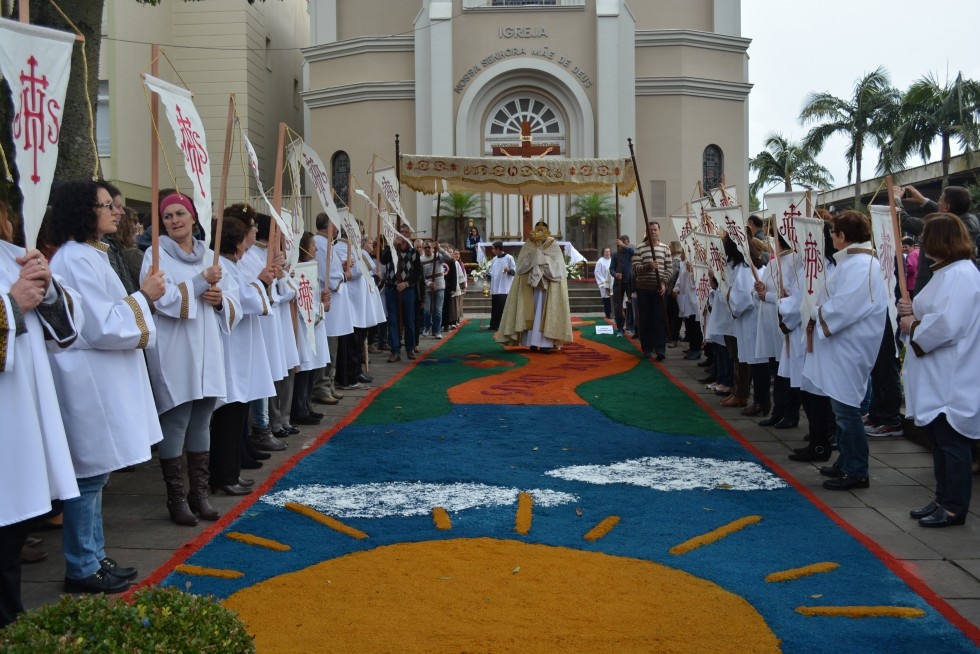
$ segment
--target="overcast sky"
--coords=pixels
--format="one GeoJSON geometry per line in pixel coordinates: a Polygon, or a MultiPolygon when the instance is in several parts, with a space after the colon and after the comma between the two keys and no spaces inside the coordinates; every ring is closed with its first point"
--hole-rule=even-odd
{"type": "MultiPolygon", "coordinates": [[[[851,98],[855,81],[883,64],[894,86],[901,90],[931,71],[940,80],[953,79],[960,70],[966,78],[980,79],[980,0],[821,0],[817,2],[774,0],[742,0],[742,36],[753,39],[749,49],[749,82],[754,85],[750,96],[749,157],[764,150],[764,141],[771,132],[780,132],[793,140],[800,140],[808,130],[797,119],[809,91],[828,92],[840,98],[851,98]]],[[[843,157],[846,142],[837,136],[827,143],[818,161],[832,172],[835,187],[847,185],[847,167],[843,157]]],[[[864,158],[862,178],[873,178],[878,153],[864,158]]],[[[939,147],[933,147],[933,158],[939,158],[939,147]]],[[[908,166],[920,165],[921,161],[917,156],[908,166]]]]}

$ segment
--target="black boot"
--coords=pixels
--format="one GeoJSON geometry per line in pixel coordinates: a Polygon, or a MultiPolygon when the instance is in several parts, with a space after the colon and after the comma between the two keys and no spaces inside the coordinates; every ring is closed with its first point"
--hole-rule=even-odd
{"type": "Polygon", "coordinates": [[[203,520],[214,521],[220,518],[220,513],[211,506],[209,502],[210,489],[209,484],[209,467],[210,451],[193,453],[187,452],[190,491],[187,500],[190,509],[203,520]]]}
{"type": "Polygon", "coordinates": [[[196,526],[198,521],[191,511],[184,493],[184,487],[182,469],[182,457],[167,459],[159,459],[167,489],[167,507],[172,521],[178,525],[191,526],[196,526]]]}
{"type": "Polygon", "coordinates": [[[796,449],[789,457],[791,460],[805,462],[813,462],[815,461],[824,462],[829,460],[831,453],[830,448],[823,445],[815,445],[812,443],[803,448],[796,449]]]}

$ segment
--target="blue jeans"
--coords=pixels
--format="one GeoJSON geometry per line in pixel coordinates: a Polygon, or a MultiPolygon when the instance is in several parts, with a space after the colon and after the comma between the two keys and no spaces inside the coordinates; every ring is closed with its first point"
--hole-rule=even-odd
{"type": "Polygon", "coordinates": [[[251,423],[254,429],[259,430],[265,430],[269,429],[268,398],[260,398],[249,402],[249,407],[251,423]]]}
{"type": "Polygon", "coordinates": [[[836,420],[836,430],[840,468],[847,476],[868,478],[869,450],[860,407],[847,405],[830,397],[831,404],[836,420]]]}
{"type": "Polygon", "coordinates": [[[76,479],[81,496],[64,501],[62,538],[63,542],[63,552],[66,563],[66,576],[72,579],[81,579],[92,575],[101,568],[101,561],[105,556],[102,514],[102,491],[109,477],[109,472],[98,476],[76,479]]]}
{"type": "Polygon", "coordinates": [[[712,343],[715,353],[715,359],[716,377],[717,383],[730,388],[734,387],[734,371],[732,361],[730,355],[726,346],[718,343],[712,343]]]}
{"type": "Polygon", "coordinates": [[[425,293],[425,298],[423,306],[424,325],[424,329],[431,329],[431,334],[434,336],[440,333],[442,324],[442,316],[444,301],[445,289],[427,289],[425,293]],[[433,311],[433,294],[435,305],[433,311]]]}
{"type": "Polygon", "coordinates": [[[416,345],[415,340],[415,327],[416,295],[415,287],[409,287],[400,292],[391,284],[386,284],[385,289],[385,300],[388,319],[389,335],[389,344],[392,354],[399,355],[402,343],[399,331],[399,318],[405,335],[405,348],[407,352],[413,351],[416,345]]]}

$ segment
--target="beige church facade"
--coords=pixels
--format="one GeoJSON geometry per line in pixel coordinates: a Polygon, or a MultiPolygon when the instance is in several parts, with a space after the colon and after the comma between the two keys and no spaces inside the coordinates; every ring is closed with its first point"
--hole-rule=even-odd
{"type": "MultiPolygon", "coordinates": [[[[660,219],[679,211],[695,194],[698,182],[714,187],[722,178],[747,198],[748,82],[748,40],[740,36],[740,0],[310,0],[311,46],[303,51],[307,62],[303,94],[307,139],[331,169],[333,184],[342,199],[351,186],[368,190],[370,166],[395,162],[395,134],[402,153],[465,156],[506,156],[519,150],[521,125],[529,123],[533,144],[542,155],[575,158],[628,158],[628,138],[633,140],[647,216],[660,219]]],[[[519,198],[483,194],[487,218],[476,222],[485,238],[520,239],[519,198]]],[[[571,210],[572,196],[536,196],[532,212],[555,232],[573,240],[578,220],[571,210]]],[[[435,198],[403,190],[402,202],[418,230],[432,230],[435,198]]],[[[642,231],[642,208],[637,192],[620,201],[620,230],[634,237],[642,231]]]]}

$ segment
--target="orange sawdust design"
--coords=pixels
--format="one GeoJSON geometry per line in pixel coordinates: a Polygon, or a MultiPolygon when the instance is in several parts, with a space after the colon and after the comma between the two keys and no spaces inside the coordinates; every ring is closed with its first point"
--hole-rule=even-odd
{"type": "Polygon", "coordinates": [[[704,545],[710,544],[739,531],[748,526],[762,521],[762,516],[747,516],[694,538],[688,540],[670,549],[669,552],[676,555],[685,554],[704,545]]]}
{"type": "Polygon", "coordinates": [[[227,538],[248,544],[262,547],[276,551],[288,551],[292,548],[290,546],[277,541],[249,534],[234,531],[224,534],[227,538]]]}
{"type": "Polygon", "coordinates": [[[584,540],[593,542],[607,535],[620,521],[620,516],[609,516],[600,522],[584,535],[584,540]]]}
{"type": "Polygon", "coordinates": [[[523,348],[513,348],[518,352],[526,354],[529,360],[527,364],[491,377],[475,379],[450,388],[447,393],[451,403],[458,404],[560,405],[586,405],[586,401],[577,394],[576,389],[584,383],[624,372],[635,366],[640,361],[636,356],[602,344],[580,338],[577,333],[575,342],[564,344],[561,351],[548,354],[529,351],[523,348]]]}
{"type": "Polygon", "coordinates": [[[464,361],[463,364],[475,368],[482,369],[486,369],[502,367],[512,367],[516,364],[512,362],[492,359],[483,359],[476,361],[464,361]]]}
{"type": "Polygon", "coordinates": [[[761,653],[780,652],[779,640],[756,609],[745,599],[707,580],[654,562],[594,552],[509,540],[477,538],[404,542],[353,553],[268,579],[230,595],[222,604],[238,613],[254,637],[258,652],[344,652],[348,654],[407,651],[430,652],[458,651],[533,654],[561,652],[668,652],[694,654],[739,651],[761,653]],[[480,623],[494,628],[471,629],[478,614],[480,623]],[[286,601],[282,598],[313,598],[317,601],[286,601]]]}
{"type": "Polygon", "coordinates": [[[771,573],[765,577],[765,582],[780,582],[794,580],[815,574],[829,572],[838,568],[840,564],[833,562],[821,562],[793,569],[771,573]]]}
{"type": "Polygon", "coordinates": [[[243,572],[235,570],[210,568],[201,566],[183,564],[175,567],[175,571],[185,574],[195,576],[205,576],[229,579],[236,579],[244,576],[243,572]]]}
{"type": "Polygon", "coordinates": [[[302,504],[290,502],[286,502],[283,507],[306,516],[334,530],[357,539],[363,539],[368,538],[368,534],[355,528],[349,526],[331,517],[321,513],[310,507],[302,504]]]}
{"type": "Polygon", "coordinates": [[[515,531],[520,534],[525,535],[529,533],[531,526],[533,511],[533,497],[528,492],[521,492],[518,496],[518,508],[516,513],[515,526],[515,531]]]}
{"type": "Polygon", "coordinates": [[[925,617],[925,611],[914,608],[891,606],[821,606],[819,607],[799,607],[795,609],[797,613],[810,617],[845,617],[858,618],[893,617],[910,619],[925,617]]]}
{"type": "Polygon", "coordinates": [[[436,528],[441,531],[451,530],[452,526],[450,517],[445,509],[441,507],[435,507],[432,511],[433,522],[436,528]]]}

